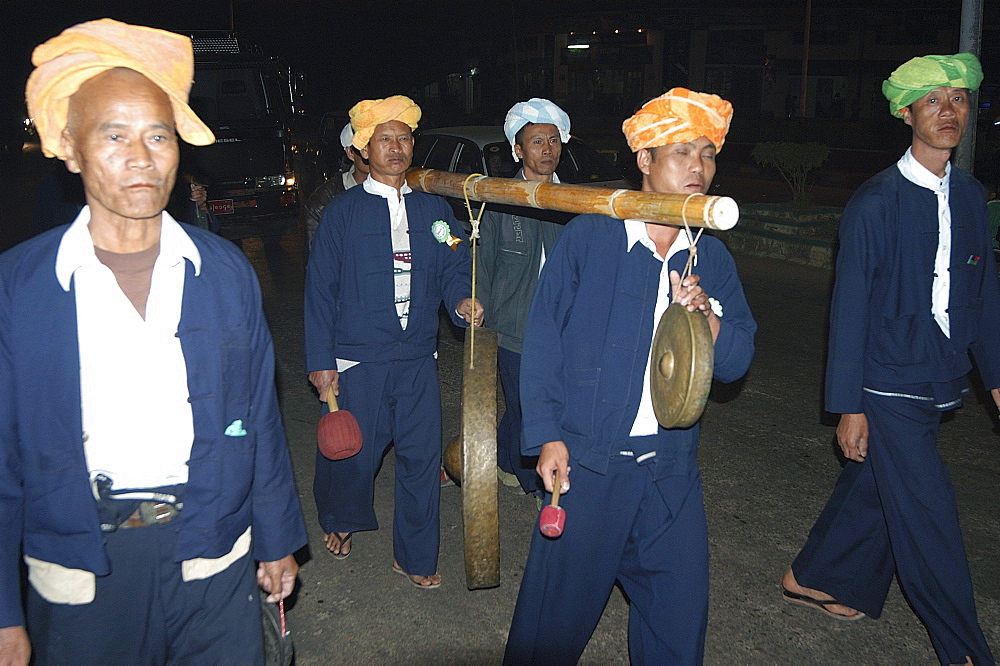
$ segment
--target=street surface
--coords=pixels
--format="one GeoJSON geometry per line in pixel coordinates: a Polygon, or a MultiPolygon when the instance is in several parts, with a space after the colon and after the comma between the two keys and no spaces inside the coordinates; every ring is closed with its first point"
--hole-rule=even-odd
{"type": "MultiPolygon", "coordinates": [[[[704,418],[700,455],[711,541],[711,603],[705,658],[707,664],[928,664],[936,662],[928,637],[894,583],[882,619],[845,623],[781,601],[779,581],[825,502],[840,468],[832,417],[820,411],[830,272],[754,257],[736,257],[749,301],[759,324],[756,359],[742,385],[716,386],[704,418]]],[[[302,356],[302,250],[300,237],[291,234],[269,250],[257,239],[243,242],[261,278],[266,308],[275,338],[282,403],[299,490],[310,534],[310,553],[302,553],[301,586],[287,611],[300,665],[342,663],[499,664],[536,515],[535,500],[500,489],[501,587],[489,590],[467,591],[464,580],[460,488],[450,487],[441,490],[441,589],[418,591],[391,570],[392,452],[387,456],[376,487],[376,508],[382,527],[379,531],[354,534],[351,558],[339,562],[325,553],[311,495],[318,403],[305,380],[302,356]]],[[[1000,493],[1000,439],[995,432],[995,410],[975,395],[943,423],[940,448],[956,486],[981,623],[995,653],[1000,653],[1000,493]]],[[[444,322],[439,344],[445,444],[459,433],[462,333],[444,322]]],[[[582,660],[589,664],[627,663],[627,601],[616,589],[582,660]]],[[[573,516],[568,516],[566,529],[573,529],[573,516]]]]}

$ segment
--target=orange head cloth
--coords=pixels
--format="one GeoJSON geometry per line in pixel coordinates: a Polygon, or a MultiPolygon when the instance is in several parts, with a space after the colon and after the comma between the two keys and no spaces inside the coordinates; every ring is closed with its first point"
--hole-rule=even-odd
{"type": "Polygon", "coordinates": [[[623,122],[623,130],[629,146],[632,151],[675,143],[687,143],[704,136],[713,142],[717,150],[721,150],[730,125],[733,111],[731,103],[713,94],[694,92],[685,88],[676,87],[642,105],[637,113],[623,122]]]}
{"type": "Polygon", "coordinates": [[[349,112],[351,123],[355,133],[351,144],[359,150],[365,148],[374,132],[377,125],[394,120],[398,120],[409,126],[411,130],[415,130],[421,117],[421,109],[411,98],[401,95],[395,95],[384,99],[366,100],[357,103],[349,112]]]}
{"type": "Polygon", "coordinates": [[[108,70],[119,67],[131,69],[145,76],[165,92],[170,99],[177,131],[181,138],[193,145],[206,145],[214,142],[215,136],[188,105],[188,96],[193,79],[193,52],[190,38],[169,32],[142,26],[135,26],[108,19],[102,19],[75,25],[35,48],[31,60],[36,67],[27,81],[26,98],[29,114],[34,120],[44,154],[64,159],[60,146],[60,137],[67,123],[69,99],[84,82],[108,70]]]}

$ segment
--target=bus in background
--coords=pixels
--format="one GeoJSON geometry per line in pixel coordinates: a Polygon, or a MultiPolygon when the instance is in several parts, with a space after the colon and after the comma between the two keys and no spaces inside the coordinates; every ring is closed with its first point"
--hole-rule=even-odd
{"type": "Polygon", "coordinates": [[[229,32],[193,31],[188,33],[192,40],[195,60],[195,78],[190,95],[191,106],[216,135],[215,144],[202,147],[192,147],[182,155],[181,170],[208,187],[208,206],[221,223],[220,234],[231,239],[281,236],[295,226],[300,200],[300,194],[294,166],[291,130],[303,91],[303,79],[277,58],[264,55],[259,48],[229,32]]]}

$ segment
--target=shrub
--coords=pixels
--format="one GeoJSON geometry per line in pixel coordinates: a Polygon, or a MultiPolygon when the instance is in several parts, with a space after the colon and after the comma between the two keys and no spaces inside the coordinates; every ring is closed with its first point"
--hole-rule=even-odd
{"type": "Polygon", "coordinates": [[[764,142],[756,144],[751,153],[754,160],[761,165],[776,168],[792,190],[793,198],[792,205],[801,205],[807,203],[810,198],[805,189],[808,173],[820,165],[828,158],[830,151],[829,145],[814,142],[804,143],[782,142],[764,142]]]}

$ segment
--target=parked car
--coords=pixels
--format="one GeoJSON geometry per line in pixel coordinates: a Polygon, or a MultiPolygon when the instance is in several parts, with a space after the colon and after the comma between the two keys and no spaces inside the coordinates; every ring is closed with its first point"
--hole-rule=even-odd
{"type": "MultiPolygon", "coordinates": [[[[499,126],[466,126],[429,129],[419,134],[414,149],[413,166],[444,170],[459,173],[483,173],[488,176],[509,178],[515,177],[520,169],[520,163],[514,161],[510,146],[499,126]]],[[[563,148],[560,164],[556,171],[562,183],[583,184],[615,188],[630,187],[621,171],[612,163],[581,140],[573,137],[563,148]]]]}
{"type": "MultiPolygon", "coordinates": [[[[441,170],[465,174],[479,173],[494,177],[513,178],[520,171],[520,163],[514,161],[510,145],[499,126],[462,126],[426,130],[419,134],[415,142],[412,166],[441,170]]],[[[563,146],[557,174],[561,183],[582,184],[612,188],[630,188],[629,184],[620,170],[607,159],[579,139],[573,138],[563,146]]],[[[462,201],[448,197],[457,218],[463,221],[469,216],[462,201]]]]}

